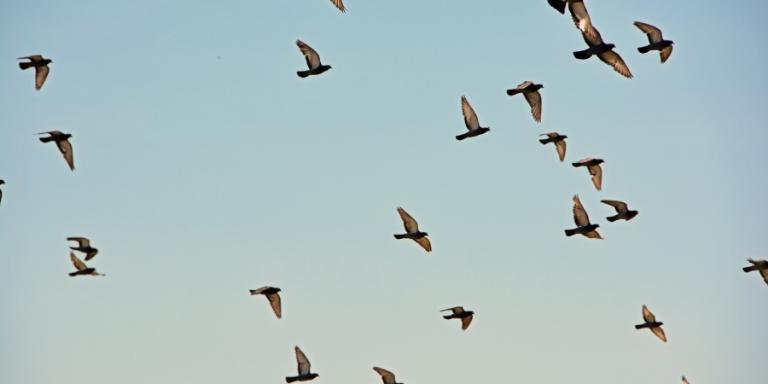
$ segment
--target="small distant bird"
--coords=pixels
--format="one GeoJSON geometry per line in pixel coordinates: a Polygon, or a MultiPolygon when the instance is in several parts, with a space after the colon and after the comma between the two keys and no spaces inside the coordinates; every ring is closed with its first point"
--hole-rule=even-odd
{"type": "Polygon", "coordinates": [[[768,284],[768,260],[754,260],[750,258],[746,260],[753,265],[743,268],[744,273],[748,273],[754,271],[759,271],[765,282],[768,284]]]}
{"type": "Polygon", "coordinates": [[[31,67],[35,67],[35,89],[39,91],[42,87],[48,75],[50,70],[48,64],[52,63],[52,60],[43,58],[43,55],[30,55],[32,56],[21,57],[17,59],[20,60],[28,59],[30,62],[23,62],[19,63],[19,67],[23,70],[25,70],[31,67]]]}
{"type": "Polygon", "coordinates": [[[40,142],[47,143],[53,141],[55,142],[59,150],[63,156],[69,167],[73,172],[75,169],[72,146],[68,139],[73,136],[70,134],[65,134],[60,131],[50,131],[46,132],[41,132],[36,134],[41,135],[48,134],[48,137],[39,138],[40,142]]]}
{"type": "Polygon", "coordinates": [[[584,35],[588,35],[591,39],[595,39],[600,35],[592,25],[590,17],[583,0],[567,0],[569,11],[576,26],[584,35]]]}
{"type": "Polygon", "coordinates": [[[513,96],[517,94],[522,93],[530,106],[532,115],[536,122],[541,122],[542,99],[539,89],[543,88],[543,85],[534,83],[530,81],[525,81],[517,86],[515,89],[509,89],[506,91],[508,96],[513,96]]]}
{"type": "Polygon", "coordinates": [[[322,64],[320,58],[319,54],[311,47],[305,43],[300,40],[297,40],[296,43],[303,55],[304,55],[309,69],[305,71],[297,71],[298,77],[305,78],[311,75],[318,75],[332,68],[331,66],[322,64]]]}
{"type": "Polygon", "coordinates": [[[87,275],[98,276],[106,276],[103,274],[97,273],[95,268],[90,268],[72,252],[70,252],[70,258],[77,271],[69,273],[69,276],[87,275]]]}
{"type": "Polygon", "coordinates": [[[688,380],[687,381],[686,376],[682,376],[682,383],[685,384],[690,384],[688,380]]]}
{"type": "Polygon", "coordinates": [[[406,233],[404,234],[394,234],[395,239],[412,239],[428,252],[432,251],[431,241],[427,237],[428,233],[420,231],[416,220],[401,207],[396,207],[403,223],[406,233]]]}
{"type": "Polygon", "coordinates": [[[579,199],[578,195],[574,195],[573,200],[574,204],[572,209],[575,223],[577,228],[564,230],[567,237],[579,234],[592,239],[602,239],[601,235],[597,232],[598,224],[591,224],[587,213],[579,199]]]}
{"type": "Polygon", "coordinates": [[[465,311],[463,307],[459,306],[455,307],[442,310],[441,312],[450,311],[453,313],[449,315],[444,315],[443,318],[448,320],[453,319],[460,319],[462,323],[462,330],[466,330],[472,322],[474,313],[473,311],[465,311]]]}
{"type": "Polygon", "coordinates": [[[81,252],[86,254],[85,261],[88,261],[94,257],[98,254],[98,249],[91,246],[88,238],[82,237],[68,237],[67,240],[70,241],[74,241],[78,242],[78,247],[70,247],[70,249],[81,252]]]}
{"type": "Polygon", "coordinates": [[[373,367],[373,370],[377,372],[381,377],[383,382],[383,384],[404,384],[402,383],[397,383],[396,380],[395,375],[390,371],[383,368],[377,367],[373,367]]]}
{"type": "Polygon", "coordinates": [[[644,324],[635,325],[635,329],[649,328],[658,338],[664,342],[667,342],[667,338],[664,331],[661,327],[664,323],[657,321],[654,314],[648,309],[646,305],[643,305],[642,310],[642,315],[644,320],[644,324]]]}
{"type": "MultiPolygon", "coordinates": [[[[0,192],[0,204],[2,201],[3,193],[1,189],[0,192]]],[[[1,179],[0,180],[0,185],[6,184],[5,183],[5,181],[1,179]]]]}
{"type": "Polygon", "coordinates": [[[565,139],[568,137],[565,135],[561,135],[556,132],[550,132],[539,136],[546,136],[547,138],[543,139],[539,139],[539,142],[544,145],[550,143],[554,143],[561,163],[564,159],[566,152],[566,144],[565,139]]]}
{"type": "Polygon", "coordinates": [[[623,220],[628,221],[634,218],[639,212],[635,210],[629,210],[628,206],[625,202],[614,200],[601,200],[601,202],[608,205],[613,207],[616,210],[617,214],[606,218],[609,222],[614,222],[618,220],[623,220]]]}
{"type": "Polygon", "coordinates": [[[564,14],[566,9],[567,1],[565,0],[547,0],[550,6],[551,6],[555,9],[562,14],[564,14]]]}
{"type": "Polygon", "coordinates": [[[460,141],[468,138],[478,136],[490,131],[490,128],[486,127],[481,127],[477,116],[474,110],[467,100],[465,96],[462,96],[461,99],[462,114],[463,114],[465,125],[468,130],[466,133],[456,136],[456,139],[460,141]]]}
{"type": "Polygon", "coordinates": [[[602,177],[603,173],[600,164],[604,163],[604,159],[594,159],[589,157],[576,162],[572,163],[573,167],[587,167],[589,172],[592,177],[592,181],[595,187],[599,191],[601,191],[602,181],[602,177]]]}
{"type": "Polygon", "coordinates": [[[290,377],[286,377],[286,382],[291,383],[297,381],[310,381],[314,379],[320,375],[314,373],[310,373],[311,365],[309,361],[306,356],[298,346],[295,346],[295,353],[298,366],[297,368],[298,372],[297,376],[290,377]]]}
{"type": "Polygon", "coordinates": [[[616,72],[627,78],[632,78],[633,76],[626,64],[619,54],[613,51],[615,44],[605,44],[598,30],[593,27],[593,35],[582,33],[582,36],[589,47],[587,50],[573,52],[573,54],[577,59],[582,60],[588,59],[594,55],[597,55],[600,60],[613,67],[616,72]]]}
{"type": "Polygon", "coordinates": [[[346,9],[343,3],[343,0],[331,0],[331,1],[342,13],[346,12],[346,9]]]}
{"type": "Polygon", "coordinates": [[[633,24],[648,36],[649,45],[637,48],[640,53],[644,54],[652,50],[660,51],[661,63],[666,62],[671,55],[673,50],[673,46],[674,42],[669,40],[664,40],[660,29],[652,25],[637,21],[633,24]]]}
{"type": "Polygon", "coordinates": [[[279,320],[281,317],[281,298],[279,294],[282,290],[279,288],[266,286],[254,290],[250,290],[250,295],[264,295],[268,300],[273,311],[279,320]]]}

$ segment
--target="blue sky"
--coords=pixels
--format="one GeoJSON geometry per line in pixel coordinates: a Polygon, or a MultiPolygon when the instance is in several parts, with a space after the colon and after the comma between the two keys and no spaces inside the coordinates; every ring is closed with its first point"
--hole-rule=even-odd
{"type": "Polygon", "coordinates": [[[636,77],[628,81],[597,60],[576,61],[570,53],[585,46],[570,20],[541,1],[347,1],[348,13],[342,16],[327,0],[188,2],[176,0],[94,1],[3,2],[0,22],[6,66],[0,73],[0,178],[7,180],[0,212],[0,246],[5,274],[0,284],[0,383],[278,383],[296,371],[292,347],[300,344],[320,376],[315,383],[379,383],[372,366],[391,368],[402,382],[452,384],[489,381],[551,383],[676,383],[684,373],[695,383],[760,383],[767,354],[768,289],[757,275],[741,273],[746,257],[765,258],[766,207],[765,144],[768,27],[762,20],[768,5],[759,1],[701,4],[657,0],[587,3],[596,27],[626,60],[636,77]],[[539,145],[536,135],[550,130],[569,135],[567,163],[588,156],[605,158],[603,192],[594,191],[586,171],[558,162],[553,148],[539,145]],[[71,279],[66,236],[89,236],[101,252],[91,263],[108,277],[71,279]],[[632,24],[636,19],[657,25],[677,44],[670,60],[662,66],[656,54],[641,55],[635,50],[647,40],[632,24]],[[577,192],[606,239],[601,242],[563,236],[562,230],[572,226],[571,196],[577,192]],[[402,227],[394,207],[404,206],[431,236],[435,252],[428,255],[412,243],[391,238],[402,227]],[[543,83],[543,124],[535,125],[523,100],[503,93],[526,79],[543,83]],[[55,129],[72,133],[77,171],[70,173],[54,146],[39,143],[33,133],[55,129]],[[36,53],[53,58],[49,79],[40,93],[33,90],[33,74],[19,70],[14,58],[36,53]],[[459,143],[453,137],[464,130],[458,102],[465,94],[491,133],[459,143]],[[303,81],[294,74],[306,65],[294,43],[298,38],[313,46],[333,70],[303,81]],[[645,303],[667,324],[668,345],[633,328],[645,303]],[[248,297],[248,289],[271,284],[283,288],[284,319],[276,320],[263,297],[248,297]],[[598,201],[603,198],[624,199],[641,214],[630,223],[606,223],[611,210],[598,201]],[[469,332],[441,319],[438,310],[460,304],[478,313],[469,332]]]}

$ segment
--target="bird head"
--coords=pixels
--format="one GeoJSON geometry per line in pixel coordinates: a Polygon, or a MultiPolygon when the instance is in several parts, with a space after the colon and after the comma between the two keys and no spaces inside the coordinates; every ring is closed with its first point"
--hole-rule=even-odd
{"type": "Polygon", "coordinates": [[[614,49],[616,47],[615,44],[611,43],[605,45],[610,49],[614,49]]]}

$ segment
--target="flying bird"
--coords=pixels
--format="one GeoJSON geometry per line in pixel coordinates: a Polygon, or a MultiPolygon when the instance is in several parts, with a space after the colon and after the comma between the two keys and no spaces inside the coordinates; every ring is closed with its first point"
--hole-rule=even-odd
{"type": "Polygon", "coordinates": [[[525,81],[517,86],[515,89],[509,89],[506,91],[508,96],[513,96],[517,94],[522,93],[531,108],[531,112],[533,117],[536,122],[541,122],[542,99],[539,89],[543,88],[543,85],[534,83],[530,81],[525,81]]]}
{"type": "Polygon", "coordinates": [[[601,202],[610,206],[611,206],[616,210],[617,214],[606,218],[609,222],[614,222],[618,220],[623,220],[628,221],[634,218],[639,212],[635,210],[629,210],[628,205],[624,202],[616,200],[601,200],[601,202]]]}
{"type": "Polygon", "coordinates": [[[383,368],[377,367],[373,367],[373,370],[377,372],[381,377],[383,382],[383,384],[404,384],[402,383],[397,383],[396,380],[395,375],[390,371],[383,368]]]}
{"type": "Polygon", "coordinates": [[[591,224],[587,213],[579,199],[578,195],[574,195],[573,200],[574,204],[572,209],[575,223],[577,228],[564,230],[567,237],[579,234],[592,239],[602,239],[601,235],[597,232],[598,224],[591,224]]]}
{"type": "Polygon", "coordinates": [[[463,307],[458,306],[456,307],[450,308],[442,310],[441,312],[449,311],[453,312],[449,315],[444,315],[443,318],[448,320],[453,319],[460,319],[462,324],[462,330],[466,330],[469,326],[473,320],[474,312],[472,311],[465,311],[463,307]]]}
{"type": "Polygon", "coordinates": [[[743,268],[744,273],[748,273],[754,271],[759,271],[765,282],[768,284],[768,260],[754,260],[750,258],[746,260],[753,265],[743,268]]]}
{"type": "Polygon", "coordinates": [[[286,377],[286,382],[291,383],[297,381],[310,381],[314,379],[320,375],[314,373],[310,373],[311,365],[305,354],[301,350],[298,346],[295,346],[295,353],[298,367],[297,368],[298,372],[297,376],[290,377],[286,377]]]}
{"type": "Polygon", "coordinates": [[[25,70],[31,67],[35,67],[35,89],[39,91],[42,87],[50,71],[48,64],[52,63],[52,60],[44,58],[42,55],[30,55],[32,56],[21,57],[17,59],[20,60],[28,59],[28,62],[23,62],[19,63],[19,67],[23,70],[25,70]]]}
{"type": "Polygon", "coordinates": [[[573,52],[573,54],[577,59],[584,60],[588,59],[594,55],[597,55],[600,60],[613,67],[616,72],[627,78],[632,78],[633,76],[626,64],[619,54],[614,51],[615,45],[613,44],[605,44],[598,30],[593,27],[593,34],[582,33],[582,36],[589,47],[587,50],[573,52]]]}
{"type": "Polygon", "coordinates": [[[48,134],[48,137],[39,138],[40,142],[47,143],[53,141],[55,142],[59,150],[62,154],[70,169],[74,171],[75,169],[72,146],[68,139],[73,136],[70,134],[65,134],[60,131],[50,131],[46,132],[41,132],[36,135],[41,135],[48,134]]]}
{"type": "Polygon", "coordinates": [[[82,237],[68,237],[67,240],[70,241],[74,241],[78,242],[78,246],[74,247],[70,247],[70,249],[81,252],[86,254],[85,261],[88,261],[94,257],[98,254],[98,249],[91,246],[88,238],[82,237]]]}
{"type": "Polygon", "coordinates": [[[649,328],[658,338],[664,342],[667,342],[667,338],[664,331],[661,327],[664,323],[657,321],[654,314],[648,309],[646,305],[643,305],[642,310],[642,315],[644,320],[644,324],[635,325],[635,329],[640,329],[649,328]]]}
{"type": "Polygon", "coordinates": [[[543,139],[539,139],[539,142],[544,145],[550,143],[554,143],[555,145],[558,156],[561,162],[564,161],[565,156],[566,152],[566,144],[565,139],[568,137],[565,135],[561,135],[556,132],[548,132],[539,136],[547,136],[543,139]]]}
{"type": "Polygon", "coordinates": [[[98,276],[106,276],[103,274],[97,273],[96,269],[89,267],[72,252],[70,252],[70,258],[73,264],[77,271],[69,273],[69,276],[87,275],[98,276]]]}
{"type": "Polygon", "coordinates": [[[586,36],[588,36],[592,39],[599,37],[599,33],[593,26],[590,17],[583,0],[567,0],[569,12],[570,12],[572,19],[578,29],[586,36]]]}
{"type": "Polygon", "coordinates": [[[432,251],[431,241],[427,237],[428,233],[420,231],[416,220],[401,207],[396,207],[403,223],[406,233],[404,234],[394,234],[395,239],[412,239],[428,252],[432,251]]]}
{"type": "MultiPolygon", "coordinates": [[[[2,201],[3,193],[1,189],[0,192],[0,204],[2,201]]],[[[1,179],[0,180],[0,185],[6,184],[5,183],[5,181],[1,179]]]]}
{"type": "Polygon", "coordinates": [[[332,68],[331,66],[322,64],[320,58],[319,54],[311,47],[302,41],[297,39],[296,43],[300,50],[303,55],[304,55],[309,69],[305,71],[297,71],[297,75],[302,78],[305,78],[311,75],[318,75],[332,68]]]}
{"type": "Polygon", "coordinates": [[[587,167],[589,172],[592,177],[592,181],[595,187],[599,191],[601,191],[602,181],[602,177],[603,173],[600,164],[604,163],[603,159],[585,158],[577,162],[572,163],[573,167],[587,167]]]}
{"type": "Polygon", "coordinates": [[[342,13],[346,12],[346,9],[343,3],[343,0],[331,0],[331,1],[342,13]]]}
{"type": "Polygon", "coordinates": [[[567,3],[567,0],[547,0],[550,6],[552,7],[562,14],[566,13],[565,12],[566,7],[567,3]]]}
{"type": "Polygon", "coordinates": [[[478,136],[490,131],[490,127],[481,127],[477,116],[474,110],[467,100],[465,96],[462,96],[461,99],[462,115],[463,114],[465,125],[468,130],[466,133],[456,136],[456,139],[460,141],[468,138],[478,136]]]}
{"type": "Polygon", "coordinates": [[[266,286],[254,290],[250,290],[250,295],[264,295],[268,300],[273,311],[279,320],[281,317],[282,312],[281,309],[281,298],[279,294],[282,290],[279,288],[266,286]]]}
{"type": "Polygon", "coordinates": [[[649,45],[638,48],[638,51],[643,54],[653,50],[659,51],[661,60],[662,63],[666,62],[671,55],[673,50],[673,46],[674,42],[669,40],[664,40],[660,29],[652,25],[637,21],[633,24],[648,36],[649,45]]]}

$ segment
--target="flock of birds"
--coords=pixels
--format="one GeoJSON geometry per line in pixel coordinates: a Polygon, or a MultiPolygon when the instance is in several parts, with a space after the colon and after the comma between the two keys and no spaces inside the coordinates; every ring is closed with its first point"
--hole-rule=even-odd
{"type": "MultiPolygon", "coordinates": [[[[568,10],[588,47],[584,50],[573,52],[574,57],[583,60],[596,56],[626,78],[633,78],[632,74],[622,57],[614,51],[615,45],[605,42],[593,24],[583,0],[547,0],[550,6],[563,14],[568,10]]],[[[74,252],[70,252],[70,259],[76,269],[69,276],[105,276],[85,264],[98,254],[98,249],[92,247],[87,237],[70,237],[66,240],[77,242],[77,246],[69,247],[73,251],[82,252],[85,260],[80,259],[74,252]]],[[[650,44],[638,48],[640,54],[659,50],[662,64],[668,60],[673,50],[673,42],[663,38],[661,30],[647,23],[635,21],[634,25],[647,35],[650,44]]],[[[576,227],[565,231],[566,236],[581,235],[591,239],[603,239],[598,231],[599,225],[591,223],[588,215],[578,196],[573,197],[573,215],[576,227]]],[[[522,95],[530,106],[533,119],[540,124],[542,117],[542,99],[540,91],[543,85],[525,81],[513,89],[506,90],[509,96],[522,95]]],[[[401,206],[397,209],[406,233],[393,235],[395,239],[411,239],[428,252],[433,250],[427,233],[420,230],[417,221],[401,206]]],[[[459,141],[489,133],[490,128],[481,126],[476,113],[465,96],[461,96],[461,107],[467,132],[455,136],[459,141]]],[[[300,78],[319,75],[331,69],[330,65],[322,64],[319,54],[303,41],[297,40],[296,44],[305,58],[309,69],[296,72],[300,78]]],[[[57,131],[38,132],[38,135],[48,135],[39,139],[44,143],[54,142],[63,156],[70,170],[75,171],[73,149],[69,140],[73,135],[57,131]]],[[[18,58],[28,60],[18,64],[22,70],[35,68],[35,89],[40,91],[49,74],[52,61],[39,54],[18,58]]],[[[302,350],[296,345],[295,352],[298,367],[296,376],[286,377],[286,383],[312,380],[320,375],[311,372],[311,364],[302,350]]],[[[586,158],[573,163],[572,167],[587,167],[594,186],[599,192],[602,188],[603,173],[601,165],[605,160],[597,158],[586,158]]],[[[668,341],[662,324],[644,304],[642,310],[643,323],[634,326],[637,330],[648,329],[663,342],[668,341]]],[[[278,319],[282,318],[281,288],[266,286],[249,291],[251,295],[264,295],[278,319]]],[[[600,201],[614,208],[617,214],[606,218],[610,223],[619,220],[629,221],[638,215],[638,211],[630,210],[626,202],[605,199],[600,201]]],[[[554,131],[540,135],[545,137],[539,140],[542,145],[554,144],[559,160],[563,163],[566,153],[566,136],[554,131]]],[[[462,330],[467,330],[473,320],[474,312],[459,306],[440,311],[451,313],[443,316],[445,320],[460,319],[462,330]]],[[[747,259],[751,265],[743,268],[744,272],[758,271],[768,285],[768,260],[747,259]]],[[[383,368],[372,367],[380,375],[384,384],[396,384],[394,373],[383,368]]],[[[330,0],[342,12],[347,12],[342,0],[330,0]]],[[[683,375],[682,382],[688,384],[688,380],[683,375]]],[[[4,180],[0,180],[0,185],[6,184],[4,180]]],[[[0,189],[0,202],[3,196],[0,189]]]]}

